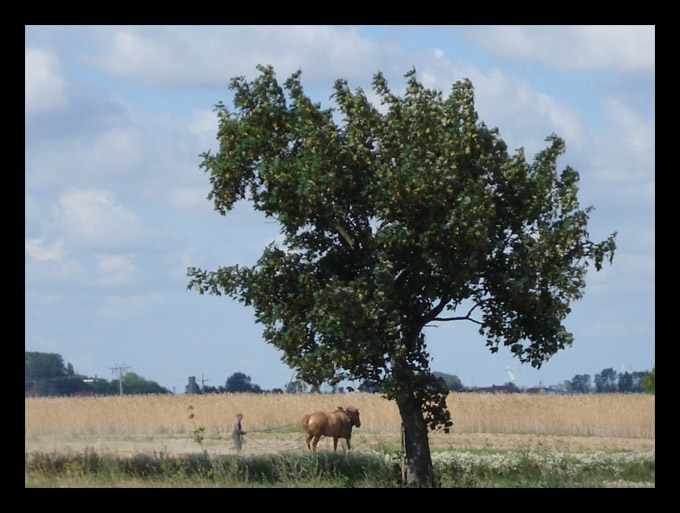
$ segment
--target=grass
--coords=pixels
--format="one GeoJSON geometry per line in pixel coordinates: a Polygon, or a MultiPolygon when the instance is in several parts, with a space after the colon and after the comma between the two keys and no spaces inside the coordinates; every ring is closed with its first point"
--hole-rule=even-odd
{"type": "Polygon", "coordinates": [[[567,453],[552,451],[507,451],[486,453],[462,452],[439,453],[434,455],[433,464],[438,470],[444,486],[461,487],[595,487],[607,486],[611,483],[635,483],[641,486],[654,486],[655,476],[655,452],[585,452],[567,453]]]}
{"type": "MultiPolygon", "coordinates": [[[[336,453],[324,451],[313,454],[304,453],[250,456],[215,456],[191,455],[179,457],[165,454],[139,455],[129,458],[89,451],[77,454],[37,453],[25,456],[26,487],[330,487],[360,487],[389,488],[400,487],[399,455],[373,451],[361,453],[336,453]]],[[[620,452],[568,453],[512,451],[498,452],[448,451],[433,454],[433,463],[439,487],[603,487],[615,485],[655,486],[655,457],[653,452],[620,452]]]]}

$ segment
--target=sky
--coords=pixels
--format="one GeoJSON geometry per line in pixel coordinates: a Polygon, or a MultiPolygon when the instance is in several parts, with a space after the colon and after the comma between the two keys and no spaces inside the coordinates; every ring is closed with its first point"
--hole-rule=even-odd
{"type": "Polygon", "coordinates": [[[351,88],[362,87],[373,100],[372,76],[380,69],[395,93],[403,92],[406,72],[415,67],[419,81],[448,95],[452,84],[466,77],[473,82],[478,116],[488,127],[497,127],[511,151],[523,147],[528,159],[546,146],[545,138],[554,131],[566,141],[566,152],[557,163],[561,170],[568,164],[580,172],[580,206],[594,206],[588,227],[592,240],[601,241],[617,230],[617,250],[612,265],[587,275],[584,299],[574,303],[564,325],[574,334],[574,345],[555,355],[538,370],[513,358],[507,347],[490,354],[475,324],[463,320],[425,329],[432,370],[456,374],[467,387],[504,384],[513,375],[517,386],[556,385],[580,373],[593,376],[609,366],[617,371],[646,371],[655,366],[655,214],[655,27],[648,26],[25,26],[25,350],[59,353],[78,373],[112,380],[118,365],[182,394],[190,375],[210,386],[223,386],[230,375],[242,371],[263,389],[282,388],[293,375],[278,351],[263,340],[252,310],[229,298],[204,295],[186,289],[189,265],[213,271],[221,265],[253,265],[266,245],[279,236],[278,226],[242,202],[222,217],[206,197],[210,190],[208,175],[199,168],[201,152],[217,149],[215,103],[233,104],[228,84],[233,76],[257,77],[256,64],[272,64],[281,83],[299,68],[305,91],[325,108],[335,106],[330,98],[334,80],[344,77],[351,88]]]}

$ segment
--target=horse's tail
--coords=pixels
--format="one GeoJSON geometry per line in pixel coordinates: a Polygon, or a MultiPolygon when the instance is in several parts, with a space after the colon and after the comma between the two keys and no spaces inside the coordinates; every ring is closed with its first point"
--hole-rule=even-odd
{"type": "Polygon", "coordinates": [[[301,425],[303,429],[303,430],[308,431],[308,428],[310,416],[309,413],[302,418],[301,425]]]}

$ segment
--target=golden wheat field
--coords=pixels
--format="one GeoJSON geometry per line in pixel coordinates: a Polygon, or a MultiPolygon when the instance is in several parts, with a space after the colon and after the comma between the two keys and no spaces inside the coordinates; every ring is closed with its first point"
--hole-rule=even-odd
{"type": "MultiPolygon", "coordinates": [[[[375,394],[247,394],[155,395],[25,399],[25,447],[27,452],[38,450],[81,450],[86,447],[128,452],[142,451],[189,452],[199,450],[193,442],[193,431],[199,426],[205,428],[205,445],[210,451],[223,452],[229,449],[231,427],[236,413],[244,414],[243,427],[248,432],[246,448],[251,452],[304,447],[304,437],[299,425],[302,415],[318,410],[331,411],[338,406],[356,406],[360,411],[361,427],[353,432],[352,446],[358,448],[399,442],[400,418],[395,403],[375,394]]],[[[539,445],[586,448],[619,448],[637,450],[654,449],[655,431],[655,397],[651,395],[552,395],[451,393],[447,400],[454,424],[449,434],[433,433],[430,438],[434,446],[448,448],[476,446],[510,448],[539,445]]]]}

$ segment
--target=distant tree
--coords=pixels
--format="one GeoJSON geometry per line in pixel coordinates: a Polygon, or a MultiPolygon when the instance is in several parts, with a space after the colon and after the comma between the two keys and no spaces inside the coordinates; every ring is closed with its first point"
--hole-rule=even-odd
{"type": "MultiPolygon", "coordinates": [[[[171,393],[168,389],[161,386],[156,382],[154,381],[147,380],[135,373],[131,372],[127,372],[123,377],[123,385],[124,393],[132,395],[139,394],[160,394],[171,393]]],[[[117,380],[114,380],[117,386],[117,380]]]]}
{"type": "Polygon", "coordinates": [[[655,366],[651,371],[647,371],[641,379],[641,387],[644,392],[648,394],[655,394],[655,366]]]}
{"type": "Polygon", "coordinates": [[[118,380],[114,380],[108,381],[104,379],[92,379],[90,383],[87,383],[87,390],[94,395],[113,395],[119,393],[119,385],[118,380]]]}
{"type": "Polygon", "coordinates": [[[67,372],[61,355],[54,353],[33,352],[25,351],[25,377],[27,380],[36,379],[46,379],[66,376],[67,372]]]}
{"type": "Polygon", "coordinates": [[[595,375],[595,385],[597,393],[612,393],[618,391],[618,381],[617,372],[612,368],[602,369],[601,373],[595,375]]]}
{"type": "Polygon", "coordinates": [[[642,384],[642,379],[646,373],[638,371],[636,372],[632,372],[632,388],[631,392],[636,393],[643,393],[642,384]]]}
{"type": "Polygon", "coordinates": [[[25,396],[50,396],[71,395],[85,392],[89,389],[83,381],[85,376],[76,375],[71,364],[65,366],[61,355],[54,353],[33,352],[25,351],[25,396]]]}
{"type": "MultiPolygon", "coordinates": [[[[54,353],[31,352],[25,351],[25,395],[45,396],[98,395],[119,394],[119,380],[107,381],[103,379],[89,378],[87,376],[76,373],[71,362],[65,366],[61,355],[54,353]]],[[[148,381],[134,373],[128,373],[123,377],[124,392],[130,394],[163,393],[171,392],[154,381],[148,381]]]]}
{"type": "Polygon", "coordinates": [[[587,374],[579,374],[574,376],[572,380],[565,383],[567,391],[575,393],[589,393],[593,390],[590,382],[591,376],[587,374]]]}
{"type": "Polygon", "coordinates": [[[457,376],[453,374],[449,374],[442,372],[433,372],[434,375],[443,379],[447,386],[450,391],[461,391],[465,389],[461,381],[457,376]]]}
{"type": "Polygon", "coordinates": [[[502,386],[508,387],[510,393],[518,393],[522,392],[520,390],[513,382],[509,381],[502,386]]]}
{"type": "Polygon", "coordinates": [[[225,392],[248,392],[261,393],[262,391],[260,387],[251,383],[251,377],[241,372],[236,372],[227,379],[225,386],[225,392]]]}
{"type": "Polygon", "coordinates": [[[627,372],[623,372],[618,375],[618,392],[625,393],[630,393],[634,391],[635,382],[633,373],[627,372]]]}

